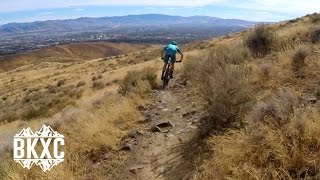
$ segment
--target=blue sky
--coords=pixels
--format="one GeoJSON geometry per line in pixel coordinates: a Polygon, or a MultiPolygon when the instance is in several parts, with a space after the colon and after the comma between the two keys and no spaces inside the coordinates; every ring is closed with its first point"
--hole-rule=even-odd
{"type": "Polygon", "coordinates": [[[143,0],[145,1],[137,0],[90,0],[57,0],[53,1],[45,0],[1,0],[0,13],[0,25],[12,22],[22,22],[39,21],[53,19],[63,19],[83,17],[123,16],[121,15],[155,13],[159,14],[178,15],[183,16],[204,15],[225,18],[233,18],[256,21],[279,21],[299,17],[309,13],[312,13],[320,10],[320,0],[311,0],[304,2],[301,0],[244,0],[240,1],[234,0],[143,0]]]}

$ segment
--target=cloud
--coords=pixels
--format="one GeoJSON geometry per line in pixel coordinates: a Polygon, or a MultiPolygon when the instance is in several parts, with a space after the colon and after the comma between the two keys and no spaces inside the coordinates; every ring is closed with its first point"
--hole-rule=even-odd
{"type": "Polygon", "coordinates": [[[123,0],[119,1],[115,0],[90,0],[92,1],[84,0],[57,0],[53,1],[45,0],[22,0],[24,1],[16,0],[2,0],[0,8],[0,12],[8,12],[26,10],[35,10],[53,8],[69,7],[76,6],[164,6],[187,7],[192,7],[203,6],[213,4],[218,2],[222,2],[224,0],[196,0],[198,1],[190,0],[134,0],[136,1],[130,0],[123,0]]]}
{"type": "Polygon", "coordinates": [[[306,1],[298,0],[241,0],[243,1],[235,0],[89,0],[57,0],[53,1],[49,0],[1,0],[0,12],[9,12],[27,10],[35,10],[55,8],[71,7],[92,6],[139,6],[160,7],[158,6],[167,7],[199,7],[211,5],[218,5],[222,7],[231,7],[251,10],[258,11],[265,11],[283,13],[300,14],[304,14],[319,11],[320,4],[320,0],[310,0],[306,1]]]}
{"type": "Polygon", "coordinates": [[[245,9],[265,11],[281,13],[294,14],[300,14],[300,15],[319,11],[320,4],[320,0],[310,0],[306,1],[296,0],[246,0],[248,1],[243,1],[240,3],[232,3],[233,6],[238,8],[245,9]]]}

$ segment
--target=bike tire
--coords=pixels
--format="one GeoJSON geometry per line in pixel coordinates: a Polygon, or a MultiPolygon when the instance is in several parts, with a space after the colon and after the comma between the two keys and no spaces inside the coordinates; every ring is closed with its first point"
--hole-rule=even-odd
{"type": "Polygon", "coordinates": [[[168,86],[170,78],[169,75],[170,69],[169,71],[170,67],[171,66],[168,66],[165,72],[164,78],[163,81],[163,89],[164,89],[168,86]]]}

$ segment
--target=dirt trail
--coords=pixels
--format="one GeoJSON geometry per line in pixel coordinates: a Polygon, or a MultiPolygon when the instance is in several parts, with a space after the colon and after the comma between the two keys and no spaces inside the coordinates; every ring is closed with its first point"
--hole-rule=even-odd
{"type": "Polygon", "coordinates": [[[192,175],[195,168],[193,159],[189,157],[195,155],[190,153],[187,149],[192,139],[195,135],[197,131],[198,118],[198,111],[194,102],[190,102],[190,99],[185,99],[184,88],[170,87],[166,91],[158,90],[153,93],[153,104],[144,110],[144,114],[149,122],[143,125],[142,134],[136,138],[130,139],[128,143],[132,143],[133,145],[132,151],[128,151],[129,157],[120,171],[120,174],[116,175],[115,179],[145,180],[166,179],[178,180],[181,179],[189,179],[192,175]],[[167,132],[153,132],[149,129],[155,124],[164,121],[170,121],[174,126],[167,132]]]}

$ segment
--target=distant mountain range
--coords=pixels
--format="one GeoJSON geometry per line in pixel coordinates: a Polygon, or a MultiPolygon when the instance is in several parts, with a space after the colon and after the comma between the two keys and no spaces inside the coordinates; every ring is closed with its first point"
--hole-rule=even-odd
{"type": "Polygon", "coordinates": [[[0,36],[15,35],[19,34],[32,33],[43,33],[47,34],[63,32],[81,32],[88,31],[111,30],[121,29],[131,27],[190,27],[202,27],[200,26],[209,27],[236,27],[247,28],[257,23],[236,19],[223,19],[214,17],[202,16],[194,16],[188,17],[174,16],[155,14],[147,14],[143,15],[136,15],[120,16],[112,17],[90,18],[83,17],[83,18],[63,20],[57,20],[39,21],[27,23],[11,23],[0,26],[0,36]]]}

